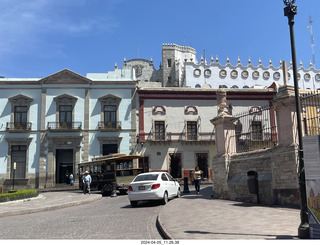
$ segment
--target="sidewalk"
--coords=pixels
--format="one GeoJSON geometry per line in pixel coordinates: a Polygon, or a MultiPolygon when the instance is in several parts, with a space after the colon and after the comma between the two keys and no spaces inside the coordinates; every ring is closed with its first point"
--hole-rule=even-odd
{"type": "Polygon", "coordinates": [[[34,198],[27,199],[9,202],[0,203],[0,218],[15,215],[17,215],[38,212],[51,210],[63,208],[83,204],[93,202],[97,200],[101,199],[102,195],[98,194],[85,195],[79,190],[73,190],[71,191],[67,191],[45,192],[41,192],[38,197],[34,198]]]}
{"type": "Polygon", "coordinates": [[[245,240],[250,239],[298,239],[297,235],[300,222],[300,210],[287,208],[275,207],[267,207],[259,205],[225,200],[211,199],[212,190],[212,186],[201,186],[200,195],[196,195],[194,190],[191,186],[190,193],[184,195],[179,199],[172,201],[165,205],[158,217],[159,226],[166,237],[173,240],[188,239],[196,239],[205,240],[222,239],[226,240],[233,239],[245,240]]]}
{"type": "MultiPolygon", "coordinates": [[[[170,239],[179,240],[188,239],[192,240],[237,239],[241,240],[254,239],[262,240],[265,239],[297,239],[298,227],[300,223],[300,210],[277,207],[266,207],[258,205],[225,200],[211,199],[212,187],[202,185],[200,195],[196,195],[193,186],[190,187],[190,193],[186,194],[183,193],[181,198],[170,201],[162,208],[157,220],[158,226],[166,238],[170,239]]],[[[42,192],[37,198],[3,203],[0,203],[0,218],[15,215],[46,211],[88,203],[101,199],[101,194],[92,193],[91,195],[83,195],[80,190],[68,190],[70,191],[48,192],[42,192]]]]}

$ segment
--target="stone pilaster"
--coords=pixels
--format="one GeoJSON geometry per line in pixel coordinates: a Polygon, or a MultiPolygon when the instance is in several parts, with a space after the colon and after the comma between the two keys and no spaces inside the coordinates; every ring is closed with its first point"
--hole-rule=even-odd
{"type": "Polygon", "coordinates": [[[295,100],[294,87],[289,85],[285,85],[287,86],[280,87],[278,92],[273,102],[276,111],[277,119],[278,142],[279,146],[288,146],[293,144],[296,145],[298,144],[297,120],[296,113],[295,100]]]}
{"type": "Polygon", "coordinates": [[[211,122],[215,127],[216,145],[217,153],[212,162],[213,178],[213,192],[215,198],[219,198],[228,199],[228,187],[227,182],[229,169],[230,157],[231,154],[236,152],[236,148],[235,127],[234,122],[238,119],[234,117],[226,112],[226,92],[222,89],[217,90],[218,112],[218,116],[212,119],[211,122]]]}
{"type": "Polygon", "coordinates": [[[37,188],[41,189],[46,187],[47,175],[47,170],[48,172],[47,165],[46,144],[46,132],[45,134],[46,126],[45,122],[46,108],[46,101],[47,91],[46,89],[42,89],[41,99],[40,112],[41,110],[40,120],[41,124],[40,125],[40,136],[39,134],[40,142],[40,149],[39,166],[39,170],[38,168],[36,187],[37,188]]]}

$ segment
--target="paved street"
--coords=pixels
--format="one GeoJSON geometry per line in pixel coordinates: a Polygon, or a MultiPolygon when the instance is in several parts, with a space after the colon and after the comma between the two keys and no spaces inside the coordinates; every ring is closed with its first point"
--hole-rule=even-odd
{"type": "Polygon", "coordinates": [[[196,195],[192,185],[189,193],[184,193],[181,198],[174,200],[163,206],[149,202],[141,202],[135,209],[130,206],[127,196],[109,197],[103,197],[99,194],[83,195],[79,190],[41,193],[39,198],[6,203],[0,203],[0,238],[5,239],[95,239],[132,240],[136,241],[143,240],[156,240],[162,244],[170,244],[165,240],[161,240],[156,224],[164,237],[175,240],[215,240],[219,239],[258,240],[268,240],[279,239],[294,240],[298,239],[297,234],[300,221],[300,210],[276,206],[270,207],[254,204],[225,200],[211,199],[212,186],[202,186],[200,195],[196,195]]]}
{"type": "Polygon", "coordinates": [[[99,200],[92,203],[50,211],[21,215],[11,216],[0,218],[0,235],[1,239],[140,239],[162,239],[156,228],[156,218],[163,206],[150,203],[142,203],[136,208],[132,208],[129,203],[127,196],[119,196],[114,198],[108,197],[103,197],[99,200]]]}

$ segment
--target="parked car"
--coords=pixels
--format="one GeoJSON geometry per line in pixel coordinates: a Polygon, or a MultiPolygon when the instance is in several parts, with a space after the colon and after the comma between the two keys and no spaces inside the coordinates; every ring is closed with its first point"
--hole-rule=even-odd
{"type": "Polygon", "coordinates": [[[166,204],[169,200],[175,197],[180,197],[181,191],[180,185],[176,179],[175,179],[169,174],[165,172],[150,172],[148,173],[142,173],[136,176],[133,180],[128,187],[128,197],[130,202],[133,207],[135,207],[139,201],[143,201],[160,200],[162,204],[166,204]]]}

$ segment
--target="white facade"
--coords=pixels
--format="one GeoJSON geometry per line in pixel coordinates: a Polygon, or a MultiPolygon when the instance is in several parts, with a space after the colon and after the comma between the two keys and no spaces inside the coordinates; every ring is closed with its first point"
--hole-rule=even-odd
{"type": "MultiPolygon", "coordinates": [[[[218,109],[216,93],[218,89],[172,88],[141,88],[136,92],[138,93],[137,102],[139,106],[137,122],[137,133],[139,138],[136,152],[148,158],[150,171],[167,171],[176,178],[181,178],[188,177],[190,180],[190,174],[199,163],[204,165],[203,170],[207,173],[206,178],[208,182],[212,181],[212,169],[211,165],[212,159],[216,154],[214,125],[209,121],[217,116],[218,109]],[[176,165],[178,161],[178,168],[176,165]],[[177,168],[178,170],[172,171],[177,168]]],[[[275,93],[275,89],[243,89],[240,94],[238,89],[227,89],[227,104],[232,104],[233,110],[233,114],[249,111],[251,107],[264,107],[270,105],[272,99],[275,93]]]]}
{"type": "Polygon", "coordinates": [[[0,78],[0,145],[1,149],[0,160],[0,185],[9,186],[13,184],[13,173],[15,173],[15,185],[21,188],[31,187],[42,188],[54,186],[58,183],[63,183],[66,171],[77,174],[77,164],[107,153],[122,153],[129,154],[133,152],[132,141],[135,142],[135,110],[132,101],[136,87],[136,83],[134,79],[134,72],[117,70],[103,74],[89,74],[85,77],[66,69],[44,78],[28,79],[0,78]]]}
{"type": "MultiPolygon", "coordinates": [[[[274,82],[279,84],[283,84],[282,62],[274,66],[270,60],[268,67],[263,66],[259,60],[259,66],[252,66],[250,59],[247,65],[242,65],[239,59],[237,65],[231,65],[228,59],[225,65],[220,64],[218,59],[215,60],[211,59],[211,63],[207,64],[204,60],[201,60],[200,64],[189,60],[184,63],[185,75],[185,86],[194,88],[203,86],[206,84],[213,88],[219,88],[219,86],[223,86],[225,88],[236,88],[269,87],[274,82]]],[[[320,71],[311,66],[305,69],[300,62],[298,69],[298,80],[299,88],[303,90],[316,90],[320,89],[320,71]]],[[[288,80],[289,85],[293,85],[293,74],[292,65],[290,64],[288,68],[288,80]]]]}

